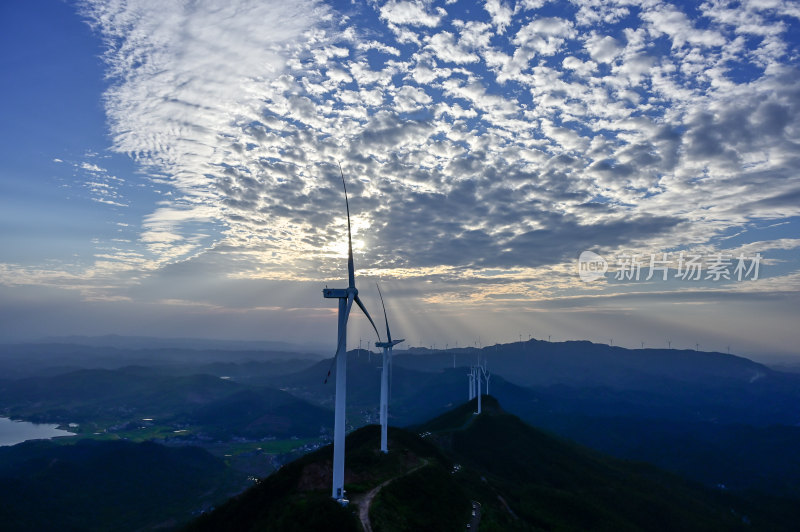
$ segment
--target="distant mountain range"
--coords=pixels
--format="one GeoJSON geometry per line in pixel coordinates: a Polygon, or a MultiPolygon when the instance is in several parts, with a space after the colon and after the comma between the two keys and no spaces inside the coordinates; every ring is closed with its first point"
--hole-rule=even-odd
{"type": "Polygon", "coordinates": [[[604,386],[626,389],[647,388],[653,380],[689,382],[712,384],[716,382],[754,382],[772,372],[769,368],[745,358],[722,353],[673,349],[630,349],[583,341],[550,342],[532,339],[528,341],[503,344],[476,349],[472,348],[431,351],[419,349],[404,352],[396,351],[395,364],[411,369],[432,371],[452,367],[454,354],[458,367],[485,361],[491,371],[518,385],[531,386],[544,386],[558,384],[581,386],[604,386]]]}
{"type": "MultiPolygon", "coordinates": [[[[482,348],[441,351],[414,349],[395,355],[389,421],[394,426],[414,426],[450,411],[467,400],[467,366],[484,361],[491,374],[490,393],[501,401],[505,409],[529,424],[619,458],[646,461],[724,493],[744,493],[752,490],[800,501],[800,374],[781,372],[740,357],[719,353],[657,349],[631,350],[586,342],[545,342],[535,340],[482,348]]],[[[202,445],[221,456],[233,453],[229,463],[260,476],[287,461],[286,451],[303,452],[318,446],[332,425],[333,379],[324,382],[332,361],[275,351],[235,351],[179,349],[128,349],[57,344],[0,346],[0,414],[39,422],[78,423],[82,434],[98,438],[150,439],[178,445],[202,445]],[[258,453],[270,438],[286,439],[258,453]]],[[[351,350],[348,354],[348,424],[354,428],[377,422],[380,357],[365,350],[351,350]]]]}
{"type": "Polygon", "coordinates": [[[263,387],[246,386],[232,380],[206,374],[182,376],[164,375],[151,368],[129,367],[116,370],[94,369],[77,370],[53,376],[0,381],[0,411],[3,415],[32,421],[62,424],[77,423],[81,433],[89,434],[99,430],[106,432],[110,425],[125,427],[157,426],[170,432],[181,427],[189,428],[198,437],[228,440],[235,437],[260,439],[265,437],[284,438],[295,436],[318,437],[321,428],[332,426],[332,412],[282,391],[263,387]]]}
{"type": "Polygon", "coordinates": [[[6,378],[16,378],[57,374],[76,369],[114,369],[132,365],[168,367],[180,366],[180,372],[185,374],[189,371],[200,371],[204,365],[255,362],[268,362],[284,365],[292,371],[299,369],[298,361],[320,360],[322,356],[312,352],[304,352],[296,349],[282,350],[271,348],[265,349],[262,343],[248,342],[227,342],[196,340],[176,340],[142,339],[110,336],[94,338],[78,337],[63,338],[61,342],[39,343],[0,344],[0,375],[6,378]]]}
{"type": "Polygon", "coordinates": [[[100,347],[109,347],[121,349],[184,349],[207,350],[244,351],[274,351],[294,353],[310,353],[325,352],[329,350],[326,345],[313,345],[309,343],[301,345],[278,341],[254,341],[184,338],[171,338],[112,335],[98,336],[55,336],[45,338],[41,341],[27,343],[65,344],[100,347]]]}
{"type": "MultiPolygon", "coordinates": [[[[552,343],[532,341],[479,349],[450,350],[446,353],[416,350],[395,356],[390,415],[392,424],[403,426],[419,423],[451,408],[467,398],[467,364],[485,361],[491,374],[490,393],[502,401],[506,409],[530,423],[618,457],[648,461],[711,486],[722,485],[735,490],[756,489],[777,494],[800,496],[800,375],[780,372],[743,358],[725,354],[678,350],[630,350],[583,342],[552,343]],[[453,353],[458,367],[453,368],[453,353]]],[[[355,350],[348,352],[348,408],[352,423],[377,418],[379,358],[355,350]]],[[[330,361],[322,361],[296,373],[265,379],[268,384],[321,405],[332,405],[333,387],[322,383],[330,361]]]]}

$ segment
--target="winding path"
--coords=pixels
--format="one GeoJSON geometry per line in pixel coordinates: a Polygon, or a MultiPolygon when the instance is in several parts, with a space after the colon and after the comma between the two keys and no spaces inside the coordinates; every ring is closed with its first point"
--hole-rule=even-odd
{"type": "Polygon", "coordinates": [[[396,479],[410,474],[429,464],[428,459],[422,459],[422,463],[402,474],[391,478],[385,481],[368,492],[364,495],[354,499],[354,503],[358,505],[359,509],[359,517],[365,532],[373,532],[371,526],[369,516],[369,512],[373,499],[380,491],[384,487],[396,479]]]}

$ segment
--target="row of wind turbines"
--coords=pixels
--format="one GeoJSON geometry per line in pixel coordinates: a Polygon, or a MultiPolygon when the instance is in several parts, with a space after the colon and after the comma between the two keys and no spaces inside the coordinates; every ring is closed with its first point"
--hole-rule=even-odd
{"type": "Polygon", "coordinates": [[[469,384],[469,399],[470,401],[477,396],[477,414],[482,413],[482,403],[481,380],[484,379],[486,386],[486,394],[489,395],[489,381],[491,374],[487,372],[485,361],[483,365],[472,365],[468,374],[467,373],[469,384]]]}
{"type": "MultiPolygon", "coordinates": [[[[345,442],[346,378],[347,359],[346,354],[346,342],[347,324],[354,301],[369,320],[379,339],[374,345],[383,349],[380,402],[381,452],[388,453],[388,403],[392,350],[394,346],[404,341],[403,339],[392,339],[382,294],[378,288],[385,317],[387,341],[381,341],[381,336],[376,325],[358,295],[355,278],[349,206],[344,175],[340,164],[339,166],[345,197],[347,220],[348,244],[348,287],[342,289],[324,288],[323,293],[324,298],[339,299],[337,348],[334,358],[336,369],[334,430],[333,453],[333,470],[332,497],[344,505],[348,503],[344,490],[345,442]]],[[[330,375],[329,369],[325,382],[330,375]]]]}
{"type": "MultiPolygon", "coordinates": [[[[392,339],[384,301],[380,287],[376,284],[383,309],[386,328],[386,341],[382,341],[377,327],[358,294],[355,278],[349,205],[345,180],[341,165],[339,166],[345,197],[347,220],[348,246],[348,287],[339,289],[325,287],[323,291],[324,298],[338,299],[338,333],[336,353],[331,368],[335,363],[336,371],[333,457],[332,497],[345,506],[348,502],[344,490],[345,449],[346,375],[347,362],[346,351],[347,324],[353,303],[359,307],[370,322],[378,338],[374,345],[383,349],[380,396],[380,423],[381,429],[380,450],[384,453],[388,453],[388,405],[392,363],[392,351],[394,346],[404,341],[404,339],[392,339]]],[[[478,398],[477,414],[482,412],[481,393],[481,381],[485,381],[487,395],[490,375],[484,366],[476,365],[471,366],[469,375],[470,383],[469,399],[478,398]]],[[[331,369],[329,369],[325,382],[330,378],[331,369]]]]}

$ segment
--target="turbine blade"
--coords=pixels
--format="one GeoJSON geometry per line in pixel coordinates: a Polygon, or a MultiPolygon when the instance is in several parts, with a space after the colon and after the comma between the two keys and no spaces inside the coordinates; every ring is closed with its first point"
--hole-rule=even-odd
{"type": "Polygon", "coordinates": [[[344,177],[342,168],[340,163],[338,163],[343,184],[346,203],[348,238],[348,268],[349,288],[355,288],[355,283],[354,266],[352,246],[351,229],[348,195],[347,197],[345,178],[344,177]]]}
{"type": "Polygon", "coordinates": [[[361,309],[372,325],[375,331],[379,341],[382,340],[380,334],[373,320],[365,307],[358,296],[357,294],[355,297],[355,301],[361,309]]]}
{"type": "MultiPolygon", "coordinates": [[[[338,335],[337,346],[335,353],[328,370],[326,376],[324,380],[324,384],[326,384],[330,376],[331,372],[339,354],[339,353],[343,346],[342,345],[345,335],[343,334],[344,330],[340,330],[338,335]]],[[[352,296],[348,298],[347,306],[345,310],[344,323],[344,329],[346,329],[350,311],[352,306],[353,300],[352,296]]]]}
{"type": "Polygon", "coordinates": [[[353,296],[352,294],[348,296],[348,299],[345,312],[344,323],[345,327],[346,327],[353,302],[354,300],[358,301],[358,296],[353,296]]]}
{"type": "Polygon", "coordinates": [[[387,341],[391,343],[391,341],[392,341],[388,322],[388,318],[387,316],[384,302],[380,288],[377,282],[376,283],[376,287],[378,288],[379,294],[381,301],[386,324],[387,337],[387,341]]]}

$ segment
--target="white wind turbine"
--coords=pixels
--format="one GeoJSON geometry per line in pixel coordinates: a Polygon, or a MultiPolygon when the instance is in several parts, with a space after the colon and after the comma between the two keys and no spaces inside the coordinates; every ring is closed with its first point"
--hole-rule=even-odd
{"type": "MultiPolygon", "coordinates": [[[[338,298],[339,302],[338,321],[338,334],[336,354],[334,360],[336,367],[335,416],[334,432],[332,497],[342,504],[347,504],[344,491],[345,433],[346,383],[346,368],[347,364],[346,347],[346,332],[349,315],[353,302],[359,306],[372,325],[380,340],[380,336],[374,322],[359,297],[355,282],[349,207],[343,171],[339,165],[343,184],[346,204],[348,235],[348,287],[343,289],[324,288],[323,292],[324,298],[338,298]]],[[[324,382],[327,382],[331,372],[330,368],[324,382]]]]}
{"type": "Polygon", "coordinates": [[[489,395],[489,380],[491,376],[491,375],[486,369],[486,365],[484,361],[484,364],[482,368],[483,376],[486,383],[486,395],[489,395]]]}
{"type": "Polygon", "coordinates": [[[392,340],[389,327],[385,306],[379,286],[376,283],[379,293],[383,309],[386,325],[387,342],[376,342],[374,346],[383,348],[382,368],[381,377],[380,412],[381,436],[381,451],[388,454],[388,409],[390,372],[393,346],[398,344],[404,341],[404,339],[392,340]]]}
{"type": "Polygon", "coordinates": [[[481,372],[480,365],[474,368],[475,373],[475,377],[477,381],[477,399],[478,397],[477,406],[477,414],[481,414],[482,410],[482,405],[481,382],[481,372]]]}
{"type": "Polygon", "coordinates": [[[392,334],[389,328],[389,319],[386,315],[386,306],[383,301],[383,295],[381,292],[381,288],[376,282],[375,284],[378,288],[378,293],[381,297],[381,305],[383,308],[383,319],[386,320],[386,342],[375,342],[375,347],[383,347],[383,362],[381,370],[381,408],[380,412],[381,424],[381,451],[385,453],[389,453],[388,442],[389,418],[389,383],[390,373],[392,366],[392,348],[404,340],[392,340],[392,334]]]}
{"type": "Polygon", "coordinates": [[[469,382],[469,400],[472,400],[475,396],[475,375],[474,366],[469,368],[471,369],[467,375],[469,382]]]}

